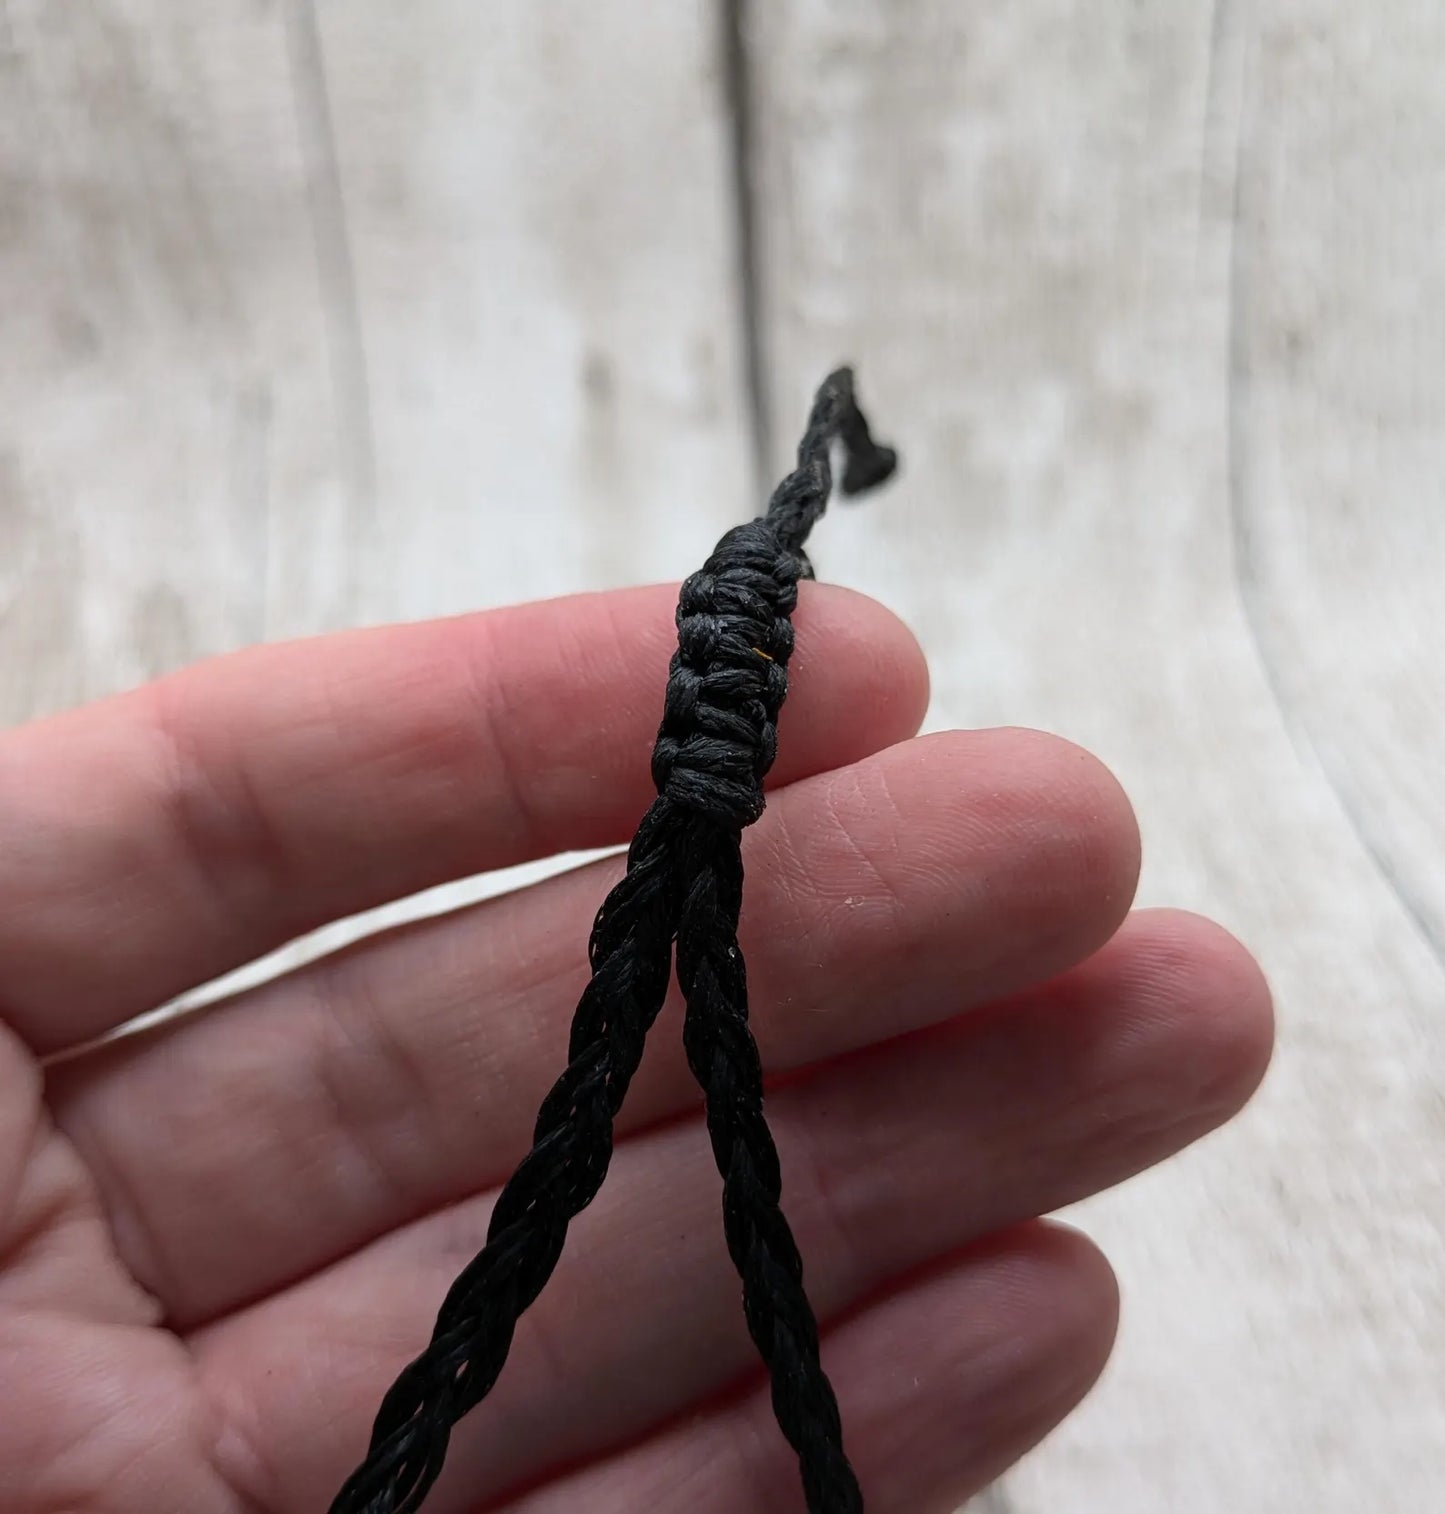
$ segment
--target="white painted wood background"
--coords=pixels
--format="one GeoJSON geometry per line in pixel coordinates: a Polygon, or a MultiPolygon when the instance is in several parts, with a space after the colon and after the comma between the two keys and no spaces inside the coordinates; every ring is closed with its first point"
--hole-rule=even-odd
{"type": "Polygon", "coordinates": [[[895,605],[921,633],[937,673],[932,725],[1030,723],[1097,749],[1133,792],[1146,838],[1143,896],[1216,914],[1260,952],[1279,997],[1280,1054],[1257,1104],[1222,1136],[1079,1214],[1117,1262],[1126,1309],[1115,1365],[1085,1409],[982,1502],[1024,1514],[1421,1511],[1445,1499],[1445,565],[1445,9],[1434,0],[1028,0],[781,0],[735,5],[446,0],[5,0],[0,5],[0,718],[14,722],[257,639],[679,574],[754,500],[759,457],[778,465],[814,379],[840,356],[857,360],[870,408],[906,452],[906,479],[876,505],[830,517],[818,567],[895,605]]]}

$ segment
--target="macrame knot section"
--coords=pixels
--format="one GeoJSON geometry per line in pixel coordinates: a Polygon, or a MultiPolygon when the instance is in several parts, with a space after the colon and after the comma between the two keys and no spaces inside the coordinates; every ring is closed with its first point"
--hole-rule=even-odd
{"type": "Polygon", "coordinates": [[[754,822],[764,810],[762,783],[776,756],[778,715],[787,692],[787,663],[795,644],[790,616],[796,605],[798,578],[811,575],[805,556],[785,546],[773,524],[761,517],[727,532],[703,567],[684,581],[677,610],[678,650],[671,663],[659,738],[654,749],[652,773],[659,794],[678,807],[710,818],[738,830],[754,822]]]}

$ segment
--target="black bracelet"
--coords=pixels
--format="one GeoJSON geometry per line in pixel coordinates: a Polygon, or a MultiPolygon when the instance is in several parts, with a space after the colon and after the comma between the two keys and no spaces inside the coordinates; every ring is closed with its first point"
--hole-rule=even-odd
{"type": "Polygon", "coordinates": [[[794,469],[778,486],[764,515],[729,531],[681,589],[677,639],[652,766],[657,792],[629,848],[626,872],[599,909],[588,948],[592,974],[572,1022],[568,1066],[541,1105],[532,1146],[496,1200],[485,1247],[455,1281],[440,1309],[431,1341],[388,1391],[377,1414],[367,1455],[331,1504],[331,1514],[405,1514],[418,1510],[442,1468],[452,1427],[487,1395],[502,1370],[519,1316],[539,1296],[560,1257],[569,1223],[596,1196],[610,1163],[616,1117],[668,988],[676,942],[677,974],[686,1002],[684,1041],[690,1067],[706,1095],[708,1130],[724,1185],[723,1230],[742,1282],[747,1326],[771,1374],[775,1417],[798,1456],[809,1514],[856,1514],[862,1494],[844,1453],[837,1403],[820,1361],[817,1325],[803,1288],[802,1263],[781,1206],[779,1159],[763,1114],[763,1072],[748,1022],[745,968],[736,937],[742,893],[741,831],[763,813],[762,782],[776,755],[776,721],[786,694],[798,581],[813,574],[802,547],[832,493],[831,442],[841,441],[847,453],[842,492],[858,493],[888,478],[897,454],[874,443],[853,395],[852,371],[840,368],[819,387],[794,469]]]}

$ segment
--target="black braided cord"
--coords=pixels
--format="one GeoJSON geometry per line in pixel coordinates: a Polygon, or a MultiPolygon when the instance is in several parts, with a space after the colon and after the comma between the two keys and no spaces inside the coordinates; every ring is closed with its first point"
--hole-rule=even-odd
{"type": "Polygon", "coordinates": [[[831,373],[817,393],[793,470],[775,490],[765,515],[729,531],[682,588],[677,615],[678,634],[652,766],[657,792],[629,848],[626,873],[598,911],[589,945],[592,974],[573,1019],[567,1067],[540,1107],[532,1147],[497,1198],[484,1248],[455,1281],[441,1306],[431,1341],[383,1397],[366,1456],[331,1504],[331,1514],[414,1514],[442,1469],[452,1427],[485,1397],[501,1373],[519,1317],[539,1295],[560,1257],[569,1223],[597,1195],[611,1159],[614,1122],[669,984],[674,940],[685,1005],[684,1038],[689,1063],[706,1096],[708,1128],[724,1188],[724,1231],[741,1280],[748,1328],[770,1372],[775,1417],[798,1456],[809,1514],[857,1514],[862,1495],[844,1454],[838,1405],[820,1362],[817,1326],[804,1291],[801,1260],[781,1207],[779,1159],[763,1115],[763,1074],[748,1020],[745,967],[736,936],[742,893],[741,831],[764,810],[762,783],[776,756],[777,720],[785,696],[798,582],[813,575],[802,547],[832,493],[831,442],[839,439],[848,455],[842,491],[853,495],[885,480],[896,466],[896,454],[872,441],[847,368],[831,373]]]}

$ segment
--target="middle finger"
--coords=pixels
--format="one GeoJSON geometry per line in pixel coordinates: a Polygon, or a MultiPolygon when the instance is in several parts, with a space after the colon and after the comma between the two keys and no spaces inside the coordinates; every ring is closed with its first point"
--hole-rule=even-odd
{"type": "MultiPolygon", "coordinates": [[[[466,912],[388,934],[176,1026],[55,1069],[51,1098],[59,1120],[96,1172],[126,1261],[179,1325],[191,1325],[303,1274],[427,1210],[501,1180],[523,1152],[539,1100],[564,1063],[567,1024],[586,974],[585,941],[592,914],[619,864],[611,860],[466,912]]],[[[1104,768],[1070,744],[1029,731],[999,731],[926,737],[780,791],[747,843],[753,878],[743,922],[759,1042],[771,1070],[791,1068],[926,1025],[1064,969],[1106,941],[1127,910],[1137,873],[1137,835],[1128,803],[1104,768]]],[[[698,1096],[665,1015],[624,1112],[625,1129],[694,1105],[698,1096]]]]}

